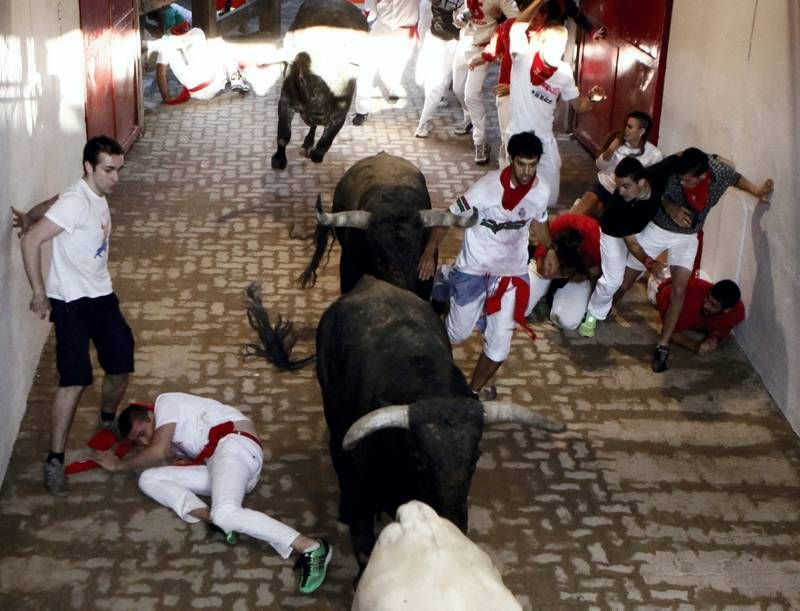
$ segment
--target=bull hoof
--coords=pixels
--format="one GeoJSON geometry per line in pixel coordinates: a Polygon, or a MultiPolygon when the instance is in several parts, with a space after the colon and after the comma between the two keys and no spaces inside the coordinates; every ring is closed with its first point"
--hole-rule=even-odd
{"type": "Polygon", "coordinates": [[[272,169],[279,170],[284,170],[287,166],[287,158],[285,154],[276,153],[271,159],[271,165],[272,169]]]}
{"type": "Polygon", "coordinates": [[[300,151],[302,156],[308,158],[310,157],[310,149],[307,147],[301,147],[300,151]]]}
{"type": "Polygon", "coordinates": [[[309,157],[313,163],[321,163],[323,160],[324,156],[324,152],[321,152],[315,149],[310,152],[309,157]]]}

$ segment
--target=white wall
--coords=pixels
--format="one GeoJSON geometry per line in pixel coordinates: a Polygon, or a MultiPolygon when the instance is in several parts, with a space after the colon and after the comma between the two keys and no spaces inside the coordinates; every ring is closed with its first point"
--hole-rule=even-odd
{"type": "Polygon", "coordinates": [[[0,483],[4,477],[26,405],[27,396],[49,326],[27,310],[31,292],[23,269],[16,232],[12,232],[10,206],[27,210],[32,205],[58,192],[80,176],[82,148],[85,142],[84,101],[85,70],[82,39],[79,29],[78,0],[0,0],[0,483]]]}
{"type": "Polygon", "coordinates": [[[758,185],[769,176],[777,182],[771,205],[756,204],[755,199],[732,188],[708,220],[703,265],[715,280],[727,277],[739,281],[749,316],[735,335],[773,397],[793,427],[800,435],[800,222],[800,2],[794,0],[675,0],[669,41],[660,143],[662,150],[669,153],[693,145],[733,160],[738,170],[758,185]]]}

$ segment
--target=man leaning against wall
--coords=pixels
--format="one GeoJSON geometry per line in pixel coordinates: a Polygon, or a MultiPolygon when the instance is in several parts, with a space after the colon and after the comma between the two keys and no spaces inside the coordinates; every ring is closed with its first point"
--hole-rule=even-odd
{"type": "Polygon", "coordinates": [[[50,450],[44,464],[44,484],[50,494],[63,497],[69,492],[64,468],[64,456],[67,439],[77,405],[85,388],[92,384],[92,366],[89,353],[89,342],[94,343],[100,364],[105,372],[102,384],[99,424],[108,428],[112,425],[117,407],[127,387],[129,373],[134,369],[134,339],[113,291],[108,266],[109,241],[111,232],[110,214],[106,196],[114,190],[124,163],[123,150],[115,140],[105,136],[98,136],[88,141],[83,150],[83,177],[61,194],[37,205],[25,214],[12,208],[16,226],[20,228],[22,254],[25,270],[33,292],[29,309],[43,319],[48,315],[55,328],[57,365],[59,384],[53,402],[51,416],[50,450]],[[46,283],[42,271],[42,245],[52,241],[52,254],[46,283]]]}

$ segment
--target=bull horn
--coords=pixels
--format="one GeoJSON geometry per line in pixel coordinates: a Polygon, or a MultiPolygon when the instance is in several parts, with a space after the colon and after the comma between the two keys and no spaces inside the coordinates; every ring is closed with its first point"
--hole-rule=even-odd
{"type": "Polygon", "coordinates": [[[566,426],[562,423],[557,422],[550,420],[527,408],[515,404],[496,401],[484,401],[482,403],[484,410],[484,424],[513,423],[523,424],[554,433],[559,433],[566,430],[566,426]]]}
{"type": "Polygon", "coordinates": [[[321,196],[318,195],[316,206],[317,216],[317,220],[320,225],[331,227],[346,227],[364,229],[367,227],[371,216],[369,212],[358,210],[351,210],[334,213],[328,213],[323,210],[321,196]]]}
{"type": "Polygon", "coordinates": [[[352,450],[359,441],[368,435],[376,431],[387,428],[400,428],[409,429],[409,405],[391,405],[373,411],[363,416],[351,425],[344,437],[342,444],[343,449],[348,450],[352,450]]]}
{"type": "Polygon", "coordinates": [[[434,227],[438,226],[467,228],[476,224],[478,219],[478,214],[477,210],[473,210],[472,216],[468,218],[453,214],[449,210],[437,209],[420,210],[419,215],[425,227],[434,227]]]}

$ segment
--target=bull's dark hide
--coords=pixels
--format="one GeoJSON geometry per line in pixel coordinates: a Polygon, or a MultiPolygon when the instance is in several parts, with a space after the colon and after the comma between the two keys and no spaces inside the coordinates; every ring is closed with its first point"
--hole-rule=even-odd
{"type": "Polygon", "coordinates": [[[324,312],[317,331],[317,369],[330,436],[330,451],[340,484],[340,519],[350,526],[353,546],[362,569],[374,544],[374,516],[383,510],[393,515],[398,505],[413,499],[421,499],[465,531],[467,526],[467,496],[478,456],[484,416],[480,402],[473,398],[466,379],[452,359],[450,343],[440,320],[426,303],[412,293],[365,275],[352,291],[342,296],[324,312]],[[342,449],[343,435],[358,418],[379,407],[393,404],[410,404],[410,430],[390,429],[375,432],[360,442],[353,451],[342,449]]]}
{"type": "MultiPolygon", "coordinates": [[[[340,263],[340,288],[342,293],[350,291],[364,274],[369,274],[401,287],[415,291],[426,300],[430,294],[431,282],[417,282],[417,267],[431,230],[424,228],[417,211],[431,209],[430,197],[424,175],[415,165],[404,159],[383,152],[361,160],[348,169],[335,188],[332,206],[332,212],[359,210],[371,212],[368,229],[338,228],[333,231],[342,248],[340,263]]],[[[331,229],[319,225],[315,238],[316,250],[311,262],[299,280],[303,286],[313,285],[316,278],[316,270],[327,247],[331,229]]]]}
{"type": "MultiPolygon", "coordinates": [[[[335,92],[331,90],[331,84],[312,71],[310,49],[300,50],[286,68],[278,105],[277,149],[271,160],[271,168],[282,170],[287,166],[286,146],[291,139],[291,122],[296,111],[310,128],[301,147],[302,153],[314,162],[321,162],[346,119],[355,89],[355,78],[349,79],[343,91],[335,92]],[[315,145],[316,126],[324,126],[323,134],[315,145]]],[[[331,28],[347,32],[368,32],[366,19],[361,11],[345,0],[305,0],[288,31],[293,32],[319,27],[331,28]]],[[[337,54],[337,49],[324,49],[326,53],[337,54]]],[[[342,62],[347,63],[349,58],[343,57],[342,62]]]]}

